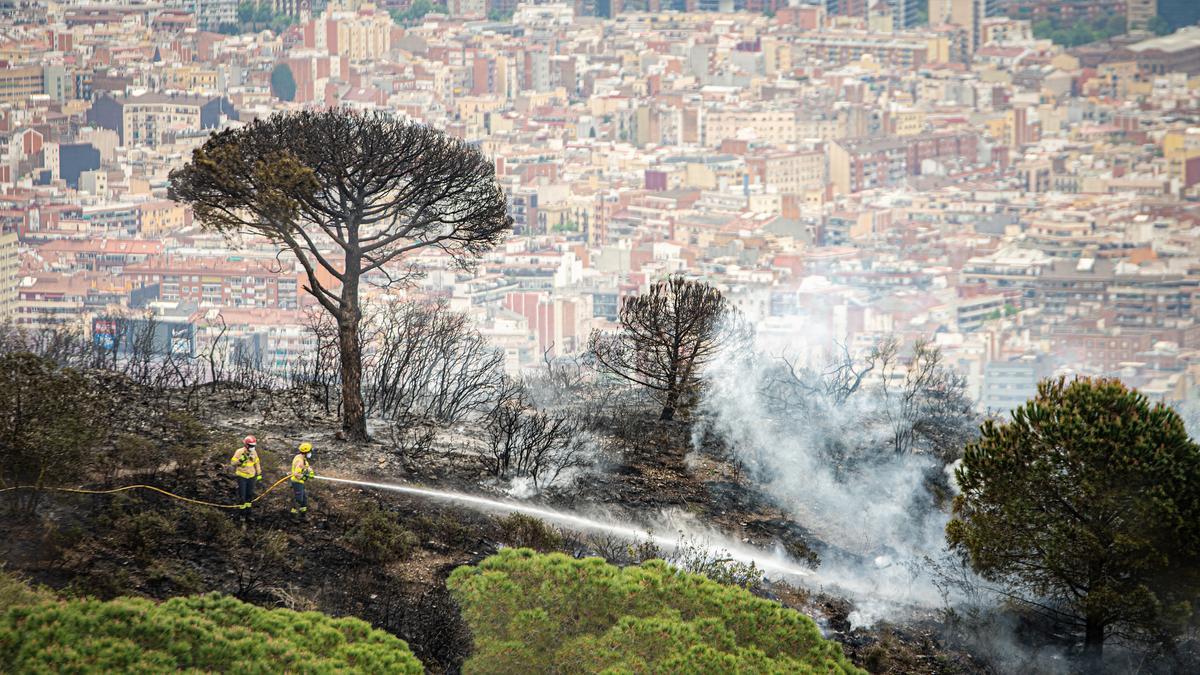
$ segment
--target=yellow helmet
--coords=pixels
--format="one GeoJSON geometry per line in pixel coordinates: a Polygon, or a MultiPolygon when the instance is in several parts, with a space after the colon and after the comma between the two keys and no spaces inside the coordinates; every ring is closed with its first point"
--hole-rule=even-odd
{"type": "Polygon", "coordinates": [[[300,453],[307,454],[312,451],[312,447],[311,443],[305,442],[300,444],[298,449],[300,453]]]}

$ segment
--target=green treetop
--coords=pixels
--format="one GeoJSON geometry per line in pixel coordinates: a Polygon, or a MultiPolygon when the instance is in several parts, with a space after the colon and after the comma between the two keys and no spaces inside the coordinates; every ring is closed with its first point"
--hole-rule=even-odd
{"type": "Polygon", "coordinates": [[[8,672],[58,672],[193,673],[216,672],[268,673],[424,673],[421,665],[403,641],[354,618],[334,618],[315,612],[301,613],[283,609],[268,610],[217,595],[173,599],[161,604],[139,598],[121,598],[107,602],[92,600],[53,601],[12,607],[0,615],[0,662],[8,672]]]}
{"type": "Polygon", "coordinates": [[[753,595],[741,588],[721,585],[702,576],[680,572],[657,560],[622,569],[595,558],[580,560],[560,554],[540,555],[528,549],[507,549],[473,567],[459,567],[447,582],[475,636],[475,653],[463,667],[466,673],[727,672],[861,673],[846,660],[838,644],[823,639],[813,621],[804,615],[753,595]]]}
{"type": "Polygon", "coordinates": [[[1058,380],[1042,382],[1034,399],[1015,410],[1009,423],[985,422],[980,439],[967,447],[957,477],[961,489],[947,533],[951,546],[964,554],[982,577],[998,584],[1003,592],[1083,636],[1086,656],[1099,660],[1105,639],[1112,637],[1168,643],[1195,615],[1194,602],[1200,589],[1200,448],[1190,440],[1177,413],[1161,404],[1151,405],[1146,397],[1115,380],[1058,380]]]}

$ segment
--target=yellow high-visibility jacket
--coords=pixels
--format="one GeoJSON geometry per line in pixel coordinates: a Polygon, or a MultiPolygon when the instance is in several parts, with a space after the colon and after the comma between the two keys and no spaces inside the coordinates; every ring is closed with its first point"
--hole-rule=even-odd
{"type": "Polygon", "coordinates": [[[304,484],[307,479],[313,475],[310,465],[306,457],[302,453],[298,453],[294,458],[292,463],[290,479],[293,482],[304,484]]]}
{"type": "Polygon", "coordinates": [[[251,478],[261,475],[261,466],[259,457],[255,449],[238,448],[231,458],[231,463],[235,466],[237,475],[244,478],[251,478]]]}

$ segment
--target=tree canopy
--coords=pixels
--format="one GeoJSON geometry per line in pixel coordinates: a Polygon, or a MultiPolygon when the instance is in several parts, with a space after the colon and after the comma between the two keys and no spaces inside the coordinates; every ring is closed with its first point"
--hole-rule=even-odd
{"type": "Polygon", "coordinates": [[[444,2],[436,3],[426,0],[414,0],[406,10],[392,9],[390,13],[394,21],[401,24],[406,24],[418,22],[426,15],[432,13],[447,13],[447,8],[444,2]]]}
{"type": "Polygon", "coordinates": [[[464,673],[588,672],[787,672],[862,673],[846,660],[838,644],[823,639],[812,619],[736,587],[724,586],[701,576],[679,572],[658,559],[622,570],[597,558],[575,559],[559,553],[542,555],[527,549],[506,549],[473,567],[459,567],[447,582],[475,636],[475,653],[464,665],[464,673]]]}
{"type": "Polygon", "coordinates": [[[353,440],[366,439],[366,418],[361,391],[362,365],[360,283],[364,280],[381,285],[404,282],[416,271],[403,262],[407,254],[422,248],[438,248],[463,267],[500,241],[511,225],[504,193],[495,180],[493,163],[476,147],[433,128],[380,113],[368,114],[339,108],[279,114],[215,134],[193,153],[192,161],[170,175],[172,197],[192,205],[201,224],[218,232],[258,234],[276,243],[298,260],[308,280],[305,288],[337,322],[342,393],[343,432],[353,440]]]}
{"type": "Polygon", "coordinates": [[[1177,413],[1162,404],[1151,405],[1145,396],[1114,380],[1060,379],[1041,383],[1035,398],[1012,412],[1011,422],[985,422],[980,440],[967,446],[957,477],[960,490],[947,531],[950,546],[965,555],[973,568],[1006,594],[1083,636],[1087,656],[1098,659],[1109,636],[1166,643],[1195,616],[1195,600],[1200,590],[1200,448],[1190,440],[1177,413]]]}
{"type": "Polygon", "coordinates": [[[1126,17],[1118,15],[1109,15],[1090,20],[1081,18],[1070,25],[1055,17],[1041,19],[1033,23],[1032,30],[1034,37],[1040,39],[1051,39],[1054,43],[1067,47],[1073,47],[1107,39],[1126,33],[1126,17]]]}
{"type": "Polygon", "coordinates": [[[423,668],[403,641],[356,618],[334,618],[315,612],[296,612],[284,609],[269,610],[217,595],[172,599],[160,604],[140,598],[120,598],[106,602],[95,600],[52,601],[13,607],[0,615],[0,663],[13,672],[283,672],[424,673],[423,668]]]}
{"type": "Polygon", "coordinates": [[[681,406],[687,406],[698,393],[701,371],[722,348],[748,335],[749,330],[720,290],[704,282],[675,276],[652,284],[646,293],[628,297],[623,302],[619,314],[620,329],[612,333],[595,332],[590,337],[588,349],[603,369],[651,390],[662,403],[661,420],[671,420],[681,406]]]}
{"type": "Polygon", "coordinates": [[[293,73],[289,65],[285,63],[281,63],[276,65],[272,72],[270,80],[270,84],[272,92],[275,96],[284,101],[291,101],[295,100],[297,89],[297,85],[294,78],[293,73]]]}

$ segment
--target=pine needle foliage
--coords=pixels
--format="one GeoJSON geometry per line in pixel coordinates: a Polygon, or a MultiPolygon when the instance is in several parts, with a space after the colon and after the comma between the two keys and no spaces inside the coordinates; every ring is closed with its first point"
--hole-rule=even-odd
{"type": "Polygon", "coordinates": [[[681,572],[658,560],[620,569],[598,558],[576,559],[559,553],[543,555],[528,549],[506,549],[474,566],[456,568],[447,582],[475,636],[475,653],[465,664],[464,673],[724,673],[861,673],[845,659],[839,645],[823,639],[812,619],[736,587],[724,586],[702,576],[681,572]]]}
{"type": "Polygon", "coordinates": [[[1107,638],[1168,644],[1195,619],[1200,588],[1200,448],[1188,436],[1178,413],[1113,379],[1060,379],[1041,382],[1036,397],[1014,411],[1008,423],[985,422],[980,440],[967,446],[956,476],[961,492],[954,502],[954,517],[947,527],[948,542],[986,579],[999,585],[1006,595],[1084,638],[1084,653],[1097,660],[1107,638]]]}
{"type": "Polygon", "coordinates": [[[315,612],[298,612],[282,609],[269,610],[215,594],[173,599],[160,604],[141,598],[119,598],[111,601],[85,600],[54,601],[28,606],[17,606],[0,615],[0,662],[8,672],[37,673],[80,672],[162,673],[238,672],[243,673],[423,673],[423,668],[403,641],[355,618],[334,618],[315,612]]]}

